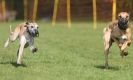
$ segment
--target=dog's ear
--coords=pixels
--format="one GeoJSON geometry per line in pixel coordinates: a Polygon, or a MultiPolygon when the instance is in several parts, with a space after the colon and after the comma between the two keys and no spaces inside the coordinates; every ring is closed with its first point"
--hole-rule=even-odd
{"type": "Polygon", "coordinates": [[[23,26],[26,27],[27,27],[27,25],[23,26]]]}
{"type": "Polygon", "coordinates": [[[118,19],[122,18],[121,17],[121,13],[118,14],[118,19]]]}
{"type": "Polygon", "coordinates": [[[128,18],[130,18],[130,16],[131,12],[127,12],[128,18]]]}
{"type": "Polygon", "coordinates": [[[26,26],[29,25],[29,22],[26,22],[24,27],[28,27],[26,26]]]}
{"type": "Polygon", "coordinates": [[[29,25],[29,22],[26,22],[26,25],[29,25]]]}
{"type": "Polygon", "coordinates": [[[118,15],[118,19],[122,18],[121,17],[121,15],[118,15]]]}

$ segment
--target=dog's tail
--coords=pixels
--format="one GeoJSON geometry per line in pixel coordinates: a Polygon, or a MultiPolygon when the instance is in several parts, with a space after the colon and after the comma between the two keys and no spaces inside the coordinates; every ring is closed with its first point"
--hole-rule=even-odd
{"type": "Polygon", "coordinates": [[[10,33],[12,34],[13,33],[11,24],[10,26],[10,33]]]}
{"type": "Polygon", "coordinates": [[[8,45],[10,40],[8,39],[10,38],[8,38],[4,45],[4,47],[5,49],[8,45]]]}
{"type": "MultiPolygon", "coordinates": [[[[10,39],[8,38],[4,45],[4,49],[5,48],[8,46],[10,39]]],[[[13,34],[12,30],[12,26],[10,24],[10,34],[13,34]]]]}

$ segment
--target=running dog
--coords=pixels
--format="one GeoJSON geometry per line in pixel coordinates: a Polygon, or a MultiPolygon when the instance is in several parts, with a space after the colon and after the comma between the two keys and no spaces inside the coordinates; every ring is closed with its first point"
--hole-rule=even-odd
{"type": "Polygon", "coordinates": [[[131,28],[129,24],[129,14],[126,12],[122,12],[118,14],[118,20],[115,21],[110,23],[108,26],[109,27],[104,28],[103,33],[104,33],[103,38],[104,42],[104,46],[105,62],[105,68],[108,68],[108,58],[109,50],[113,42],[115,42],[118,46],[120,50],[120,55],[123,57],[128,55],[128,53],[125,49],[128,47],[126,46],[130,46],[131,42],[131,28]]]}
{"type": "Polygon", "coordinates": [[[34,38],[39,36],[38,28],[38,24],[36,23],[28,22],[26,22],[19,24],[14,30],[13,32],[10,25],[10,34],[4,46],[6,48],[8,46],[9,42],[14,42],[18,37],[19,39],[19,48],[17,54],[18,58],[17,59],[17,64],[21,64],[21,60],[24,48],[28,47],[29,45],[31,52],[32,50],[32,53],[36,52],[38,49],[33,46],[34,42],[34,38]]]}

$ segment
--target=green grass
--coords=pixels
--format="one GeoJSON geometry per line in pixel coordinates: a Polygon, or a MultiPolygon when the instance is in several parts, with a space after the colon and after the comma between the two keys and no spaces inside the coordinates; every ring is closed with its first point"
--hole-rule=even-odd
{"type": "Polygon", "coordinates": [[[40,37],[35,39],[36,40],[35,44],[39,49],[39,50],[36,54],[32,54],[28,48],[27,47],[24,51],[23,60],[23,66],[16,67],[15,63],[17,59],[16,53],[18,48],[18,40],[15,42],[10,44],[8,48],[4,49],[3,46],[8,36],[9,32],[9,25],[15,26],[17,24],[21,22],[0,23],[0,80],[133,80],[133,53],[132,55],[133,50],[133,46],[129,47],[129,55],[123,59],[120,56],[119,51],[116,45],[114,44],[111,49],[110,52],[109,59],[110,69],[108,70],[103,69],[104,62],[103,45],[102,34],[103,36],[103,27],[105,27],[107,23],[98,23],[98,27],[95,31],[92,26],[93,26],[91,22],[78,23],[74,22],[71,28],[68,28],[66,23],[59,23],[54,27],[52,27],[50,22],[43,22],[42,21],[38,22],[39,25],[40,37]]]}

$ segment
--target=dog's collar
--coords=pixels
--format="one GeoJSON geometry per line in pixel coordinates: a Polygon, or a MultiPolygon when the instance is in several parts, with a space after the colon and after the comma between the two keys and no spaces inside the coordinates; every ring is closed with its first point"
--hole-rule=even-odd
{"type": "Polygon", "coordinates": [[[120,22],[118,22],[118,25],[119,29],[124,30],[126,30],[128,27],[128,23],[126,24],[124,24],[120,22]]]}

